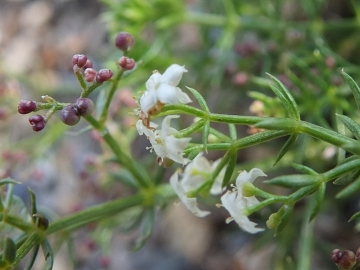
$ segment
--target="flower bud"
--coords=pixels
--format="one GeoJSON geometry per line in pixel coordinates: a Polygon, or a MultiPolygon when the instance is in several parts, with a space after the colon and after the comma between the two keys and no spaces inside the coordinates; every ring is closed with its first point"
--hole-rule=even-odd
{"type": "Polygon", "coordinates": [[[337,264],[340,260],[341,256],[342,253],[340,249],[334,249],[331,253],[331,260],[335,263],[337,264]]]}
{"type": "Polygon", "coordinates": [[[96,77],[96,82],[98,83],[102,83],[108,80],[112,77],[113,74],[111,70],[107,69],[100,69],[97,74],[96,77]]]}
{"type": "Polygon", "coordinates": [[[125,70],[132,70],[134,68],[135,64],[135,63],[134,59],[124,56],[119,59],[118,63],[121,68],[125,70]]]}
{"type": "Polygon", "coordinates": [[[359,263],[360,261],[360,246],[356,251],[356,257],[359,263]]]}
{"type": "Polygon", "coordinates": [[[88,98],[78,98],[74,104],[75,108],[80,116],[87,116],[91,115],[94,110],[94,104],[92,100],[88,98]]]}
{"type": "Polygon", "coordinates": [[[84,66],[82,67],[85,69],[89,68],[93,68],[93,64],[91,60],[87,59],[87,60],[84,66]]]}
{"type": "Polygon", "coordinates": [[[73,104],[65,107],[61,110],[60,117],[62,122],[67,125],[71,126],[75,125],[80,121],[80,117],[79,113],[73,104]]]}
{"type": "Polygon", "coordinates": [[[37,131],[41,131],[44,128],[46,124],[45,117],[41,115],[36,114],[31,116],[30,115],[29,122],[32,125],[32,129],[37,132],[37,131]]]}
{"type": "Polygon", "coordinates": [[[133,36],[126,32],[119,32],[116,37],[115,39],[115,43],[116,47],[123,51],[127,51],[131,49],[134,45],[135,44],[135,40],[133,36]]]}
{"type": "Polygon", "coordinates": [[[21,100],[18,105],[18,112],[21,114],[27,114],[34,111],[36,108],[36,102],[29,100],[21,100]]]}
{"type": "Polygon", "coordinates": [[[84,77],[85,81],[90,82],[94,81],[95,78],[97,74],[97,71],[95,69],[91,68],[86,68],[84,72],[84,77]]]}
{"type": "Polygon", "coordinates": [[[87,60],[88,60],[86,55],[82,54],[77,54],[73,56],[72,61],[73,66],[76,65],[81,68],[84,67],[87,62],[87,60]]]}
{"type": "Polygon", "coordinates": [[[349,250],[345,250],[341,252],[341,254],[339,262],[338,261],[337,265],[344,269],[352,269],[353,267],[356,263],[356,258],[355,253],[349,250]]]}

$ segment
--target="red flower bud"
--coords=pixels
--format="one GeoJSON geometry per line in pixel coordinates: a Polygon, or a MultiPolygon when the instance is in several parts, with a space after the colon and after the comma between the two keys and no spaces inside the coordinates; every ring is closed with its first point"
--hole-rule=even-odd
{"type": "Polygon", "coordinates": [[[135,44],[135,40],[133,36],[126,32],[119,32],[116,37],[115,39],[115,43],[116,47],[123,51],[127,51],[131,49],[134,45],[135,44]]]}
{"type": "Polygon", "coordinates": [[[92,100],[88,98],[78,98],[74,104],[75,107],[80,116],[86,116],[91,115],[94,110],[94,104],[92,100]]]}
{"type": "Polygon", "coordinates": [[[44,116],[36,114],[31,116],[30,115],[29,122],[32,126],[32,129],[35,131],[40,131],[45,127],[46,123],[44,116]]]}
{"type": "Polygon", "coordinates": [[[118,62],[120,67],[125,70],[132,70],[134,68],[135,64],[135,63],[134,59],[127,57],[124,56],[120,58],[118,62]]]}
{"type": "Polygon", "coordinates": [[[91,68],[86,68],[84,72],[84,77],[85,81],[90,82],[94,81],[95,78],[97,74],[97,71],[95,69],[91,68]]]}
{"type": "Polygon", "coordinates": [[[27,114],[34,111],[36,108],[36,103],[34,101],[28,100],[21,100],[18,105],[18,112],[21,114],[27,114]]]}
{"type": "Polygon", "coordinates": [[[88,60],[86,55],[81,54],[77,54],[73,56],[72,61],[73,66],[76,65],[81,68],[84,67],[87,62],[87,60],[88,60]]]}
{"type": "Polygon", "coordinates": [[[102,82],[109,80],[112,76],[113,74],[111,70],[107,69],[100,69],[97,74],[96,77],[96,82],[100,83],[104,83],[102,82]]]}
{"type": "Polygon", "coordinates": [[[60,115],[61,121],[65,124],[71,126],[75,125],[79,122],[81,117],[80,116],[77,110],[73,104],[65,107],[61,110],[60,115]]]}

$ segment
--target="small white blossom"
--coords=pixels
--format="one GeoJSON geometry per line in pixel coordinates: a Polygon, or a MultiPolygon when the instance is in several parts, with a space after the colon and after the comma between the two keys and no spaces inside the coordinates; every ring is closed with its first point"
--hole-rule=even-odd
{"type": "Polygon", "coordinates": [[[178,177],[178,173],[177,171],[171,176],[170,181],[170,183],[176,193],[183,204],[195,215],[199,217],[204,217],[210,214],[210,212],[201,210],[198,208],[196,198],[188,198],[186,194],[186,192],[183,186],[179,181],[178,177]]]}
{"type": "MultiPolygon", "coordinates": [[[[222,159],[219,159],[214,162],[210,163],[203,155],[203,153],[199,153],[194,159],[193,161],[186,166],[181,182],[186,192],[193,190],[197,188],[207,180],[208,180],[211,175],[222,159]]],[[[222,186],[222,181],[224,177],[226,167],[224,167],[217,176],[210,191],[211,195],[217,195],[221,194],[223,190],[221,186],[222,186]]]]}
{"type": "Polygon", "coordinates": [[[227,209],[231,216],[225,221],[228,223],[234,220],[240,227],[242,229],[250,233],[255,233],[265,230],[261,228],[256,228],[257,223],[250,221],[248,217],[243,214],[243,210],[247,207],[253,206],[259,203],[255,196],[249,197],[244,197],[242,193],[243,188],[244,184],[248,182],[252,183],[258,176],[267,176],[261,169],[255,168],[248,172],[244,171],[240,173],[236,180],[236,187],[233,191],[228,191],[221,197],[222,205],[227,209]]]}
{"type": "Polygon", "coordinates": [[[140,99],[140,106],[141,110],[147,118],[149,115],[149,111],[156,107],[158,103],[163,104],[176,104],[183,103],[185,104],[191,102],[191,100],[187,94],[177,87],[182,77],[183,73],[188,71],[184,67],[177,64],[172,64],[162,75],[157,71],[152,75],[150,77],[146,83],[146,89],[147,89],[140,99]]]}
{"type": "Polygon", "coordinates": [[[185,165],[191,160],[183,157],[183,152],[185,148],[188,144],[191,138],[176,138],[174,135],[179,132],[174,128],[170,127],[170,120],[174,118],[179,118],[179,115],[169,115],[164,118],[162,124],[162,130],[155,130],[157,124],[151,123],[150,124],[151,129],[149,129],[143,125],[142,120],[137,120],[136,127],[140,135],[145,134],[149,140],[152,145],[152,148],[158,156],[162,159],[166,157],[178,163],[185,165]]]}

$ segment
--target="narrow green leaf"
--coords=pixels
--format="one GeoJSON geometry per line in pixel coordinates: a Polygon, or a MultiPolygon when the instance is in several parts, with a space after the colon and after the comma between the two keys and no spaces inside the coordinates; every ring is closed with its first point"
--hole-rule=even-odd
{"type": "Polygon", "coordinates": [[[237,138],[237,133],[236,126],[234,124],[230,124],[228,125],[229,127],[229,131],[230,137],[232,140],[236,140],[237,138]]]}
{"type": "Polygon", "coordinates": [[[275,85],[271,84],[270,85],[271,88],[281,101],[289,113],[291,118],[295,119],[296,120],[300,120],[300,114],[296,103],[293,97],[290,93],[289,91],[280,80],[268,73],[267,74],[275,83],[275,85]]]}
{"type": "Polygon", "coordinates": [[[349,219],[349,222],[355,219],[356,219],[360,218],[360,211],[356,213],[349,219]]]}
{"type": "Polygon", "coordinates": [[[353,171],[342,176],[341,176],[334,181],[333,184],[338,185],[346,185],[354,181],[360,176],[360,170],[355,170],[357,171],[353,171]]]}
{"type": "Polygon", "coordinates": [[[298,133],[293,133],[286,142],[279,152],[273,165],[274,167],[281,159],[288,151],[295,142],[298,136],[298,133]]]}
{"type": "Polygon", "coordinates": [[[336,115],[343,123],[351,132],[355,137],[358,140],[360,140],[360,125],[354,121],[350,118],[344,115],[342,115],[336,114],[336,115]]]}
{"type": "Polygon", "coordinates": [[[280,176],[264,182],[270,184],[289,188],[293,187],[296,188],[308,186],[318,183],[322,180],[321,179],[318,175],[288,175],[284,176],[280,176]]]}
{"type": "Polygon", "coordinates": [[[342,74],[345,80],[349,86],[352,92],[355,99],[356,104],[359,111],[360,111],[360,89],[359,87],[352,77],[349,75],[343,70],[342,69],[342,74]]]}
{"type": "Polygon", "coordinates": [[[22,184],[22,183],[13,179],[8,177],[9,178],[7,178],[0,180],[0,187],[1,185],[12,184],[22,184]]]}
{"type": "Polygon", "coordinates": [[[293,211],[293,207],[286,205],[284,205],[284,213],[276,229],[275,235],[279,234],[286,226],[289,222],[292,216],[293,211]]]}
{"type": "Polygon", "coordinates": [[[198,102],[200,106],[204,111],[209,112],[210,112],[206,102],[205,100],[200,93],[196,90],[192,88],[186,86],[188,90],[192,91],[191,92],[194,96],[198,102]]]}
{"type": "Polygon", "coordinates": [[[279,130],[294,131],[298,125],[297,121],[287,118],[279,119],[281,118],[266,118],[266,119],[254,125],[257,128],[262,128],[272,130],[279,130]]]}
{"type": "Polygon", "coordinates": [[[54,257],[51,247],[47,239],[45,239],[41,244],[45,259],[46,263],[44,269],[47,270],[51,270],[53,269],[54,257]]]}
{"type": "Polygon", "coordinates": [[[28,192],[30,196],[30,209],[31,209],[30,213],[32,217],[33,222],[35,223],[37,219],[37,217],[33,215],[37,214],[37,213],[36,196],[34,192],[29,188],[28,187],[28,192]]]}
{"type": "Polygon", "coordinates": [[[318,175],[318,173],[309,167],[306,166],[301,164],[296,163],[292,163],[291,166],[300,172],[306,174],[314,175],[318,175]]]}
{"type": "Polygon", "coordinates": [[[136,251],[142,248],[146,242],[146,240],[150,237],[152,233],[154,228],[155,218],[155,211],[154,207],[150,207],[144,211],[143,219],[141,225],[140,231],[140,235],[136,242],[134,248],[133,246],[133,251],[136,251]]]}
{"type": "Polygon", "coordinates": [[[2,259],[11,264],[15,261],[16,255],[16,245],[14,241],[14,240],[9,237],[6,237],[5,239],[4,248],[2,256],[2,259]]]}
{"type": "Polygon", "coordinates": [[[314,206],[313,204],[312,207],[311,213],[310,215],[309,222],[313,220],[316,217],[320,210],[321,209],[325,194],[326,187],[326,183],[324,182],[319,185],[319,188],[316,193],[316,198],[314,206]]]}
{"type": "Polygon", "coordinates": [[[358,177],[355,181],[350,184],[338,193],[336,196],[337,199],[342,199],[348,197],[352,195],[360,189],[360,177],[358,177]]]}
{"type": "Polygon", "coordinates": [[[210,121],[207,121],[204,125],[203,127],[202,140],[204,147],[205,152],[207,152],[207,148],[208,138],[210,131],[210,121]]]}
{"type": "Polygon", "coordinates": [[[237,150],[230,155],[230,158],[227,165],[224,177],[222,184],[222,187],[224,187],[228,185],[231,180],[236,164],[237,160],[237,150]]]}

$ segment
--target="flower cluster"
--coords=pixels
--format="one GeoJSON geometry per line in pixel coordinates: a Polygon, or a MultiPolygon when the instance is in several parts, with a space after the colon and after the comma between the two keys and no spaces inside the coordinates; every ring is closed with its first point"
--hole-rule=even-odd
{"type": "Polygon", "coordinates": [[[174,128],[170,127],[170,120],[180,116],[172,115],[165,117],[162,123],[161,130],[156,130],[157,126],[155,123],[150,122],[150,116],[158,112],[165,104],[171,104],[188,103],[192,101],[187,94],[177,87],[182,77],[183,73],[187,71],[184,67],[173,63],[162,75],[156,70],[146,83],[146,90],[139,100],[140,109],[139,118],[136,125],[139,135],[145,134],[152,145],[151,150],[154,150],[160,159],[160,163],[163,163],[165,158],[181,164],[185,165],[190,161],[183,157],[183,151],[191,139],[192,138],[176,138],[175,135],[179,132],[174,128]]]}
{"type": "MultiPolygon", "coordinates": [[[[136,124],[139,135],[145,135],[152,145],[149,149],[155,152],[159,158],[161,164],[169,160],[186,166],[180,180],[179,177],[180,172],[176,171],[170,178],[170,183],[182,203],[195,215],[199,217],[205,217],[211,212],[199,209],[196,198],[196,194],[206,185],[210,185],[209,193],[213,195],[219,195],[223,192],[222,183],[224,178],[226,167],[221,168],[220,172],[214,175],[216,168],[220,165],[221,159],[211,163],[201,153],[196,156],[193,161],[183,157],[183,152],[191,138],[176,138],[178,131],[170,126],[171,120],[181,117],[178,115],[169,115],[164,118],[161,125],[161,129],[158,129],[158,125],[150,121],[150,117],[158,112],[167,104],[185,104],[191,102],[189,96],[177,87],[182,77],[183,73],[188,71],[182,66],[173,63],[162,75],[156,70],[151,76],[146,83],[146,90],[139,100],[139,119],[136,124]]],[[[227,220],[227,224],[233,220],[245,231],[252,233],[256,233],[264,230],[256,227],[257,224],[251,221],[243,212],[245,208],[258,204],[259,202],[254,196],[246,197],[243,193],[243,187],[245,183],[252,183],[258,176],[266,176],[261,169],[254,168],[249,172],[244,171],[240,173],[236,180],[236,185],[230,190],[223,194],[221,198],[222,206],[227,209],[231,216],[227,220]]]]}

